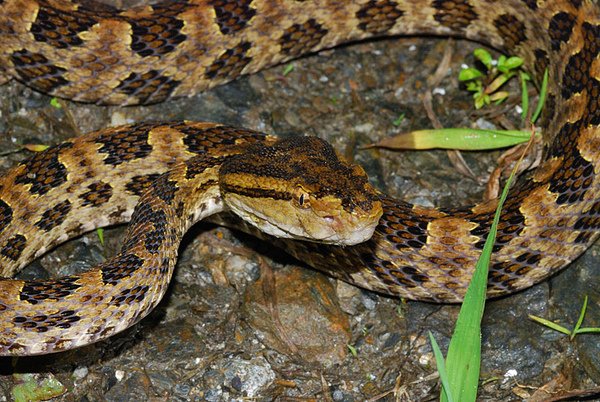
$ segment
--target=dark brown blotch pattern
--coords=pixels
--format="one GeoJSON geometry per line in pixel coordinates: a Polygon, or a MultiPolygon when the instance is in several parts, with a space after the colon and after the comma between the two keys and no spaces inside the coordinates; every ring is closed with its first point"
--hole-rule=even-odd
{"type": "MultiPolygon", "coordinates": [[[[185,162],[187,167],[185,177],[188,180],[195,178],[197,175],[201,174],[208,168],[213,167],[222,163],[227,157],[218,157],[202,156],[203,155],[192,158],[185,162]]],[[[214,181],[210,180],[202,184],[203,188],[214,183],[212,182],[214,181]]]]}
{"type": "Polygon", "coordinates": [[[507,50],[513,50],[518,45],[527,39],[526,25],[512,14],[503,14],[494,20],[494,24],[498,31],[499,35],[503,38],[505,46],[507,50]]]}
{"type": "Polygon", "coordinates": [[[0,199],[0,233],[2,233],[7,226],[11,223],[13,214],[13,210],[12,209],[7,203],[0,199]]]}
{"type": "Polygon", "coordinates": [[[228,80],[238,77],[246,66],[253,59],[246,54],[252,46],[250,42],[241,42],[236,46],[227,50],[223,53],[214,61],[212,65],[208,67],[205,73],[205,77],[209,79],[228,80]]]}
{"type": "MultiPolygon", "coordinates": [[[[598,86],[598,80],[590,74],[591,65],[597,57],[600,49],[600,25],[592,25],[586,22],[582,24],[581,30],[583,38],[583,47],[579,52],[571,56],[565,68],[563,76],[563,83],[561,93],[564,99],[569,99],[573,94],[582,92],[586,88],[589,90],[598,86]]],[[[599,99],[590,100],[590,103],[597,103],[599,99]]]]}
{"type": "Polygon", "coordinates": [[[457,30],[467,28],[478,16],[470,2],[466,0],[434,0],[431,6],[437,10],[434,15],[434,19],[444,26],[457,30]]]}
{"type": "Polygon", "coordinates": [[[98,181],[89,185],[87,191],[79,195],[79,197],[82,201],[80,206],[99,206],[109,201],[113,193],[113,189],[111,185],[102,181],[98,181]]]}
{"type": "Polygon", "coordinates": [[[549,122],[555,117],[556,109],[556,95],[551,93],[547,95],[545,104],[542,112],[541,127],[546,127],[549,122]]]}
{"type": "Polygon", "coordinates": [[[30,304],[36,304],[45,300],[53,300],[57,301],[62,300],[75,293],[81,286],[76,283],[79,277],[74,276],[70,277],[66,277],[55,280],[41,282],[35,281],[26,281],[19,294],[19,299],[30,304]]]}
{"type": "Polygon", "coordinates": [[[580,231],[577,238],[576,238],[575,242],[581,244],[587,244],[597,234],[600,227],[600,201],[595,202],[589,210],[575,222],[574,229],[580,231]]]}
{"type": "Polygon", "coordinates": [[[59,203],[51,208],[47,210],[43,213],[41,218],[35,224],[35,226],[42,230],[47,232],[62,224],[72,208],[71,203],[67,200],[59,203]]]}
{"type": "Polygon", "coordinates": [[[206,128],[199,128],[182,124],[182,125],[173,127],[184,134],[183,142],[189,152],[196,154],[203,154],[217,150],[221,147],[228,146],[233,146],[238,141],[242,141],[252,143],[263,140],[266,135],[252,130],[227,126],[222,126],[206,128]]]}
{"type": "Polygon", "coordinates": [[[32,24],[30,30],[36,41],[46,43],[56,48],[62,49],[83,44],[83,41],[78,34],[87,30],[98,22],[97,19],[98,15],[94,16],[83,8],[79,10],[68,12],[68,13],[49,6],[47,4],[39,9],[35,20],[32,24]]]}
{"type": "Polygon", "coordinates": [[[152,182],[150,186],[154,195],[159,198],[168,205],[171,205],[172,202],[178,189],[177,182],[170,179],[170,175],[166,174],[163,174],[156,180],[152,182]]]}
{"type": "Polygon", "coordinates": [[[316,20],[312,18],[301,24],[294,24],[285,30],[279,41],[281,47],[281,51],[286,54],[291,56],[296,57],[309,52],[316,48],[328,31],[320,24],[316,20]]]}
{"type": "Polygon", "coordinates": [[[576,17],[570,13],[564,12],[560,12],[553,16],[549,23],[548,32],[551,42],[551,46],[554,51],[559,50],[561,43],[566,43],[570,38],[572,33],[573,27],[576,21],[576,17]]]}
{"type": "Polygon", "coordinates": [[[72,147],[72,143],[65,142],[55,147],[50,148],[45,151],[36,154],[30,159],[22,164],[23,173],[15,177],[15,183],[19,184],[30,185],[29,192],[32,194],[41,195],[45,194],[50,190],[66,182],[67,178],[67,170],[64,164],[59,161],[59,157],[62,151],[72,147]]]}
{"type": "Polygon", "coordinates": [[[495,288],[497,284],[499,289],[505,289],[505,283],[514,277],[512,273],[516,271],[523,266],[512,261],[503,261],[499,262],[493,263],[490,269],[488,277],[488,288],[495,288]]]}
{"type": "Polygon", "coordinates": [[[151,18],[142,18],[130,21],[132,29],[131,45],[131,49],[139,55],[143,57],[154,56],[160,56],[174,51],[179,44],[186,40],[187,36],[181,32],[185,22],[177,16],[190,6],[182,2],[175,2],[165,1],[153,6],[154,14],[151,18]]]}
{"type": "Polygon", "coordinates": [[[52,64],[42,53],[33,53],[25,49],[21,49],[12,53],[11,57],[11,61],[20,81],[44,93],[51,93],[58,88],[69,83],[64,77],[66,69],[52,64]]]}
{"type": "Polygon", "coordinates": [[[252,18],[256,15],[256,9],[251,7],[252,0],[211,0],[210,3],[214,8],[216,16],[215,20],[221,33],[225,35],[228,35],[236,33],[244,29],[252,18]]]}
{"type": "Polygon", "coordinates": [[[365,253],[360,255],[360,258],[363,264],[368,267],[385,285],[392,287],[402,286],[409,289],[418,287],[429,281],[428,277],[416,268],[409,266],[403,266],[399,267],[391,261],[385,259],[377,258],[371,253],[365,253]]]}
{"type": "Polygon", "coordinates": [[[563,158],[562,165],[550,179],[549,186],[549,190],[558,195],[556,202],[559,204],[574,203],[581,201],[586,193],[590,188],[593,182],[595,173],[593,165],[582,157],[577,147],[576,139],[581,126],[580,121],[573,124],[567,122],[557,135],[550,152],[553,157],[563,158]]]}
{"type": "Polygon", "coordinates": [[[600,125],[600,81],[593,79],[588,86],[588,101],[583,120],[584,124],[595,125],[600,125]]]}
{"type": "Polygon", "coordinates": [[[64,329],[70,328],[72,324],[80,320],[81,319],[74,310],[65,310],[51,315],[40,314],[32,317],[17,316],[11,321],[16,325],[29,331],[42,332],[46,332],[50,329],[56,327],[64,329]]]}
{"type": "Polygon", "coordinates": [[[160,177],[160,174],[156,173],[151,174],[135,176],[125,185],[126,191],[130,193],[135,195],[140,196],[147,190],[154,181],[160,177]]]}
{"type": "Polygon", "coordinates": [[[5,257],[13,261],[17,261],[20,257],[26,245],[26,237],[20,234],[16,234],[7,240],[0,250],[0,254],[5,257]]]}
{"type": "MultiPolygon", "coordinates": [[[[128,289],[122,291],[119,296],[115,296],[109,303],[109,305],[121,306],[122,305],[131,305],[134,303],[139,303],[143,301],[147,292],[150,288],[147,286],[135,286],[135,287],[128,289]]],[[[132,321],[135,321],[135,318],[132,318],[132,321]]]]}
{"type": "Polygon", "coordinates": [[[356,12],[356,17],[359,22],[358,26],[360,30],[373,34],[381,34],[389,31],[404,14],[396,1],[388,0],[370,0],[356,12]]]}
{"type": "Polygon", "coordinates": [[[147,105],[161,102],[169,98],[174,90],[179,86],[181,82],[171,77],[166,76],[155,70],[150,70],[144,73],[139,73],[133,72],[118,85],[114,90],[128,95],[138,100],[140,104],[147,105]]]}
{"type": "Polygon", "coordinates": [[[549,59],[548,54],[545,50],[541,49],[535,49],[534,51],[535,63],[534,67],[538,78],[541,83],[541,79],[545,71],[549,66],[550,62],[549,59]]]}
{"type": "Polygon", "coordinates": [[[140,202],[135,208],[123,246],[123,250],[128,250],[135,246],[141,240],[137,237],[143,235],[138,227],[143,227],[144,246],[149,253],[156,254],[169,234],[176,229],[167,225],[167,215],[163,210],[155,209],[147,202],[140,202]]]}
{"type": "Polygon", "coordinates": [[[396,249],[401,252],[412,249],[418,250],[424,247],[427,242],[427,231],[428,221],[417,215],[412,212],[412,206],[407,203],[400,203],[396,200],[387,197],[383,197],[384,213],[376,230],[380,235],[393,244],[396,249]]]}
{"type": "Polygon", "coordinates": [[[151,222],[153,229],[146,233],[144,241],[145,248],[148,253],[157,254],[168,236],[168,232],[172,232],[174,228],[168,227],[166,213],[160,210],[152,211],[146,222],[151,222]]]}
{"type": "MultiPolygon", "coordinates": [[[[105,285],[117,285],[121,280],[130,276],[136,271],[141,268],[143,264],[143,259],[134,254],[126,253],[121,253],[99,268],[102,276],[102,280],[105,285]]],[[[124,250],[128,249],[124,245],[124,250]]]]}
{"type": "MultiPolygon", "coordinates": [[[[532,184],[530,181],[522,181],[517,184],[511,190],[503,207],[502,214],[497,229],[497,234],[493,249],[494,253],[500,251],[504,245],[520,235],[525,226],[525,217],[519,209],[524,199],[529,192],[532,184]]],[[[483,249],[487,237],[489,233],[492,221],[490,218],[491,213],[474,214],[470,209],[463,209],[465,210],[447,211],[455,216],[464,218],[479,225],[470,231],[471,235],[479,237],[479,241],[474,246],[479,249],[483,249]]]]}
{"type": "Polygon", "coordinates": [[[121,128],[116,131],[111,131],[96,138],[95,142],[103,146],[97,151],[106,155],[103,161],[105,164],[116,166],[129,161],[136,159],[144,158],[149,155],[152,150],[152,146],[148,142],[149,132],[159,124],[147,123],[121,128]]]}

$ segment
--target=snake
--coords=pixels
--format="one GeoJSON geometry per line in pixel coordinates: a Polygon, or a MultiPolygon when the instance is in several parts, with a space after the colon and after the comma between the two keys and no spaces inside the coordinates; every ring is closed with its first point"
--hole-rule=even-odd
{"type": "MultiPolygon", "coordinates": [[[[334,277],[372,291],[413,300],[448,303],[461,302],[492,223],[497,200],[450,208],[420,207],[371,189],[361,168],[341,162],[330,147],[317,140],[292,141],[304,156],[297,155],[292,143],[258,132],[220,124],[181,121],[142,123],[97,131],[56,145],[9,170],[0,179],[0,287],[0,355],[32,355],[58,352],[104,339],[138,322],[160,301],[173,272],[179,239],[191,223],[224,210],[240,213],[241,218],[221,217],[271,242],[303,262],[334,277]],[[82,274],[47,280],[18,280],[9,278],[32,260],[66,240],[97,227],[131,221],[121,250],[116,256],[82,274]],[[280,167],[265,160],[280,154],[286,149],[280,167]]],[[[0,4],[0,73],[51,96],[104,105],[153,104],[174,97],[189,96],[244,75],[324,49],[376,37],[404,35],[457,36],[481,42],[521,58],[538,83],[547,70],[547,98],[541,123],[544,133],[544,159],[537,168],[518,177],[502,210],[488,277],[488,297],[508,295],[546,279],[568,265],[597,239],[600,217],[600,7],[592,0],[209,0],[165,1],[123,10],[92,1],[2,0],[0,4]]]]}

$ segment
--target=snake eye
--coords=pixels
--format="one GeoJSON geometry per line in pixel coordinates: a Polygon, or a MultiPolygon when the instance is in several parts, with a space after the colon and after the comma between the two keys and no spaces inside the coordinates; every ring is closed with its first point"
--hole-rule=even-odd
{"type": "Polygon", "coordinates": [[[310,206],[310,202],[308,193],[306,193],[306,191],[299,187],[297,190],[297,195],[296,199],[298,206],[304,209],[309,208],[310,206]]]}

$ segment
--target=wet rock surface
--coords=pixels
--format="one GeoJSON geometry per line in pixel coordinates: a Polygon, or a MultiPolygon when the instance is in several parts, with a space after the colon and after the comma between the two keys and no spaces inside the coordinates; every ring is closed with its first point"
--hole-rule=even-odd
{"type": "MultiPolygon", "coordinates": [[[[445,351],[459,307],[405,301],[382,296],[328,279],[252,238],[203,223],[186,235],[171,290],[156,310],[136,326],[108,340],[73,351],[42,357],[0,360],[0,399],[13,400],[16,387],[25,382],[23,374],[36,373],[34,380],[55,379],[63,385],[53,396],[59,401],[190,400],[226,401],[243,399],[356,401],[369,400],[435,400],[439,389],[427,335],[430,330],[445,351]]],[[[283,135],[311,134],[326,138],[341,152],[364,166],[379,189],[423,205],[446,206],[473,202],[481,198],[482,186],[454,170],[444,151],[396,153],[359,148],[395,133],[432,126],[423,110],[422,95],[434,89],[427,84],[448,46],[454,47],[451,66],[433,98],[433,111],[446,127],[468,126],[482,116],[474,115],[469,94],[459,90],[456,78],[460,64],[469,59],[474,44],[436,39],[407,38],[361,43],[294,61],[292,71],[286,74],[282,65],[188,99],[177,99],[157,106],[132,108],[100,107],[63,102],[60,110],[50,105],[50,99],[13,82],[0,87],[0,169],[4,171],[29,155],[18,148],[25,143],[54,144],[84,132],[126,122],[180,119],[217,121],[283,135]]],[[[559,384],[555,390],[591,388],[600,382],[599,341],[594,335],[580,335],[573,340],[530,321],[526,315],[533,314],[573,326],[586,293],[590,300],[584,326],[600,326],[599,266],[596,245],[564,272],[549,281],[512,296],[489,302],[484,316],[481,400],[521,400],[548,383],[559,384]]],[[[28,278],[71,274],[94,265],[118,250],[124,228],[111,228],[105,231],[103,246],[94,233],[67,243],[29,266],[20,276],[28,278]]],[[[464,154],[469,165],[483,180],[494,167],[498,153],[464,154]]],[[[510,118],[518,119],[513,107],[505,107],[510,118]]]]}

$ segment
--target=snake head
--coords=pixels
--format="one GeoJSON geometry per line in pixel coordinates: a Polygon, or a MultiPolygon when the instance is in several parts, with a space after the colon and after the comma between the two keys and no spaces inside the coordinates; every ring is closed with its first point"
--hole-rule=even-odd
{"type": "Polygon", "coordinates": [[[266,233],[277,237],[298,239],[340,245],[354,245],[368,240],[372,235],[383,212],[378,192],[369,184],[367,175],[361,167],[349,164],[339,159],[332,146],[325,141],[314,137],[294,137],[280,140],[271,146],[258,145],[251,148],[249,152],[233,156],[222,165],[220,172],[220,184],[222,196],[228,208],[246,221],[266,233]]]}

